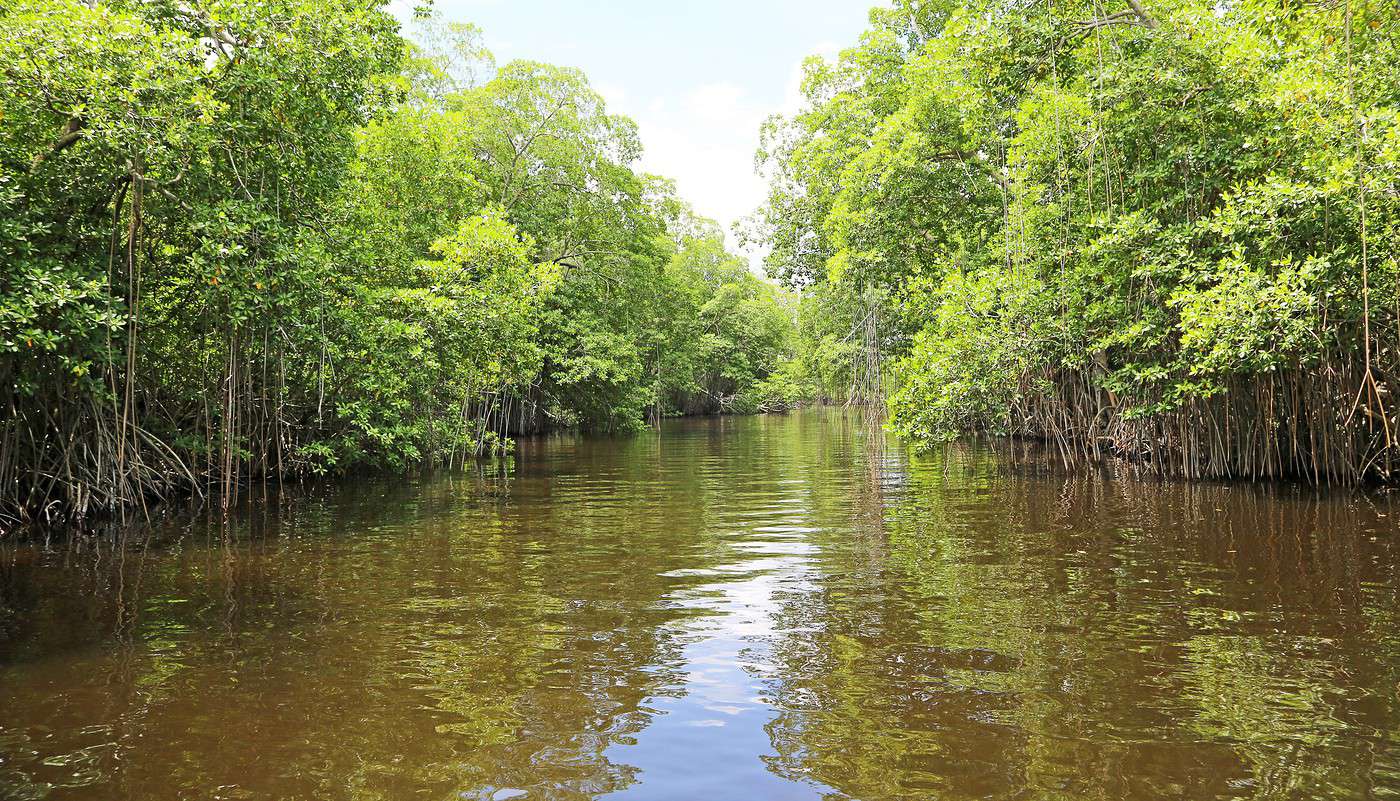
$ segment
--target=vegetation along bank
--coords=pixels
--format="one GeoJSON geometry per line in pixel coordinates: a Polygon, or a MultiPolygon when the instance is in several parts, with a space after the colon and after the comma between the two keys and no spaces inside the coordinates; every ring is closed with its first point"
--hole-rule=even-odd
{"type": "Polygon", "coordinates": [[[803,291],[797,371],[817,395],[889,398],[895,430],[926,445],[975,429],[1047,439],[1070,460],[1125,455],[1166,473],[1192,477],[1291,477],[1346,484],[1400,479],[1400,358],[1400,273],[1396,247],[1400,187],[1400,13],[1393,2],[1159,1],[1009,3],[1003,0],[900,0],[873,12],[870,31],[834,60],[810,59],[805,70],[803,111],[768,123],[761,158],[771,182],[770,199],[753,221],[752,235],[770,243],[769,272],[803,291]]]}
{"type": "Polygon", "coordinates": [[[727,251],[718,228],[690,213],[666,180],[633,169],[641,148],[634,123],[611,113],[580,72],[529,61],[496,66],[473,27],[421,20],[412,45],[376,0],[169,3],[138,0],[19,0],[0,9],[0,522],[67,519],[121,509],[192,490],[229,500],[249,481],[370,468],[405,470],[457,463],[501,446],[508,434],[564,424],[624,430],[669,413],[755,410],[785,400],[767,380],[789,345],[792,316],[781,293],[727,251]]]}
{"type": "Polygon", "coordinates": [[[636,124],[611,112],[579,71],[528,61],[496,65],[474,28],[422,16],[409,37],[375,0],[168,3],[127,0],[19,0],[0,12],[0,523],[68,519],[135,506],[190,489],[228,500],[254,479],[458,464],[507,446],[508,436],[561,425],[625,431],[670,414],[764,410],[823,400],[888,405],[894,430],[925,446],[974,430],[1047,439],[1070,462],[1118,455],[1184,477],[1299,477],[1322,483],[1394,482],[1400,475],[1400,265],[1395,244],[1400,194],[1400,16],[1392,2],[1136,2],[899,1],[872,11],[869,31],[836,58],[807,61],[800,112],[767,122],[758,159],[771,191],[745,230],[784,289],[756,277],[664,179],[639,172],[636,124]]]}

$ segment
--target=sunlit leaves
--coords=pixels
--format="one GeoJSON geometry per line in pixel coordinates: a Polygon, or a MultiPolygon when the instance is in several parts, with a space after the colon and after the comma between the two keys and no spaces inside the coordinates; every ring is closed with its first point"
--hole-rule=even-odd
{"type": "MultiPolygon", "coordinates": [[[[976,1],[948,5],[904,4],[874,18],[874,30],[858,46],[808,69],[806,107],[792,119],[769,124],[764,144],[773,188],[763,218],[777,272],[794,283],[825,282],[824,294],[886,289],[887,343],[897,358],[896,426],[921,439],[941,439],[967,428],[1005,429],[1014,416],[1025,433],[1059,430],[1044,409],[1097,419],[1140,419],[1173,413],[1290,370],[1290,379],[1330,358],[1334,377],[1356,370],[1377,380],[1367,408],[1388,394],[1397,346],[1396,171],[1396,13],[1376,6],[1164,3],[1128,8],[1076,2],[1032,5],[976,1]],[[884,37],[917,35],[918,44],[888,61],[884,37]],[[1083,381],[1098,394],[1072,397],[1083,381]]],[[[1371,431],[1369,447],[1391,447],[1382,426],[1371,431]]]]}

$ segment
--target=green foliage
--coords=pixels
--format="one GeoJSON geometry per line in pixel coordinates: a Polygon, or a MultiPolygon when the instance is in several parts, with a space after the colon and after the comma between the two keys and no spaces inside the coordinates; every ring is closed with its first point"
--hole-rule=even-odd
{"type": "Polygon", "coordinates": [[[612,114],[579,71],[530,62],[496,65],[475,28],[420,17],[412,46],[377,0],[201,0],[190,5],[119,0],[24,0],[0,10],[0,377],[5,387],[0,428],[0,518],[111,511],[177,489],[210,486],[230,500],[250,477],[382,467],[407,470],[505,448],[510,434],[567,423],[625,430],[670,411],[740,410],[785,354],[790,321],[777,296],[729,253],[712,230],[700,237],[669,186],[632,169],[641,149],[633,122],[612,114]],[[725,265],[722,276],[703,272],[705,258],[725,265]]]}
{"type": "Polygon", "coordinates": [[[885,292],[886,355],[893,355],[895,427],[932,442],[976,427],[1051,437],[1097,453],[1103,440],[1116,450],[1231,475],[1254,471],[1385,479],[1400,469],[1400,415],[1392,396],[1400,374],[1400,266],[1396,254],[1400,78],[1394,5],[1357,2],[1292,7],[1252,1],[1224,6],[1185,0],[1111,7],[1076,2],[1029,6],[986,0],[941,4],[908,1],[872,16],[872,31],[833,62],[811,61],[806,70],[807,107],[792,119],[769,122],[762,152],[773,187],[755,230],[772,244],[770,270],[795,286],[826,285],[823,294],[862,297],[871,286],[885,292]]]}
{"type": "Polygon", "coordinates": [[[773,287],[752,275],[744,261],[726,252],[722,235],[711,223],[683,236],[667,267],[665,276],[678,287],[672,320],[694,321],[666,332],[672,355],[662,374],[673,376],[668,387],[675,407],[685,412],[755,411],[769,400],[761,384],[787,354],[792,320],[773,287]]]}
{"type": "Polygon", "coordinates": [[[1038,329],[1042,288],[1032,276],[991,269],[974,277],[950,272],[936,287],[931,298],[932,318],[927,327],[916,335],[910,354],[895,367],[903,382],[891,399],[896,431],[924,444],[952,439],[960,431],[981,426],[1004,432],[1011,428],[1008,416],[1025,390],[1025,378],[1044,359],[1038,329]]]}

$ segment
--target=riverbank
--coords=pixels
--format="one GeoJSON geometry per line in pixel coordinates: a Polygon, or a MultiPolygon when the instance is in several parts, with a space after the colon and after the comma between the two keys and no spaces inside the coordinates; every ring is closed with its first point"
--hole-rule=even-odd
{"type": "MultiPolygon", "coordinates": [[[[166,494],[147,496],[135,502],[109,509],[85,509],[81,515],[59,512],[51,518],[33,517],[25,519],[0,517],[0,540],[65,539],[72,535],[109,534],[137,527],[157,527],[169,519],[193,519],[203,515],[249,514],[287,493],[295,495],[308,488],[330,490],[337,486],[375,480],[419,480],[439,474],[467,477],[503,477],[508,484],[510,467],[519,443],[562,436],[642,436],[657,425],[653,423],[639,429],[622,432],[601,432],[575,426],[538,429],[527,432],[503,432],[498,439],[498,449],[445,463],[400,470],[362,466],[333,474],[326,471],[300,471],[279,477],[273,474],[253,475],[226,496],[218,494],[229,487],[213,479],[201,485],[168,482],[166,494]]],[[[757,414],[789,414],[794,408],[775,412],[692,414],[670,416],[662,421],[757,414]]],[[[193,474],[186,468],[180,474],[187,477],[193,474]]]]}

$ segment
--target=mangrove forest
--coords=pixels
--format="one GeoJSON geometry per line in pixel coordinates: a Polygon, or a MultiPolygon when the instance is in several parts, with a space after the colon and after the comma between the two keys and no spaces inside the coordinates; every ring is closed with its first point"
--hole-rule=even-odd
{"type": "Polygon", "coordinates": [[[751,230],[772,246],[767,269],[802,294],[798,361],[818,395],[889,401],[894,429],[917,443],[939,443],[973,429],[1043,440],[1076,464],[1118,456],[1185,478],[1297,478],[1316,483],[1393,482],[1400,474],[1400,263],[1396,248],[1400,206],[1400,17],[1394,4],[1345,0],[1205,2],[923,2],[904,0],[871,13],[872,28],[834,60],[812,59],[805,67],[802,112],[767,123],[760,155],[772,189],[751,230]]]}
{"type": "Polygon", "coordinates": [[[3,0],[0,4],[0,801],[1394,801],[1400,798],[1400,114],[1400,6],[1393,0],[301,0],[3,0]]]}
{"type": "Polygon", "coordinates": [[[0,261],[0,520],[64,520],[127,509],[191,491],[227,502],[252,483],[366,469],[401,472],[462,463],[503,447],[510,435],[567,425],[624,431],[673,413],[760,411],[792,402],[787,386],[769,381],[790,346],[792,325],[785,296],[726,249],[721,231],[681,202],[668,180],[633,169],[641,145],[633,122],[612,113],[579,71],[533,62],[495,63],[471,25],[424,19],[412,44],[378,2],[195,3],[20,0],[0,11],[0,261]]]}

